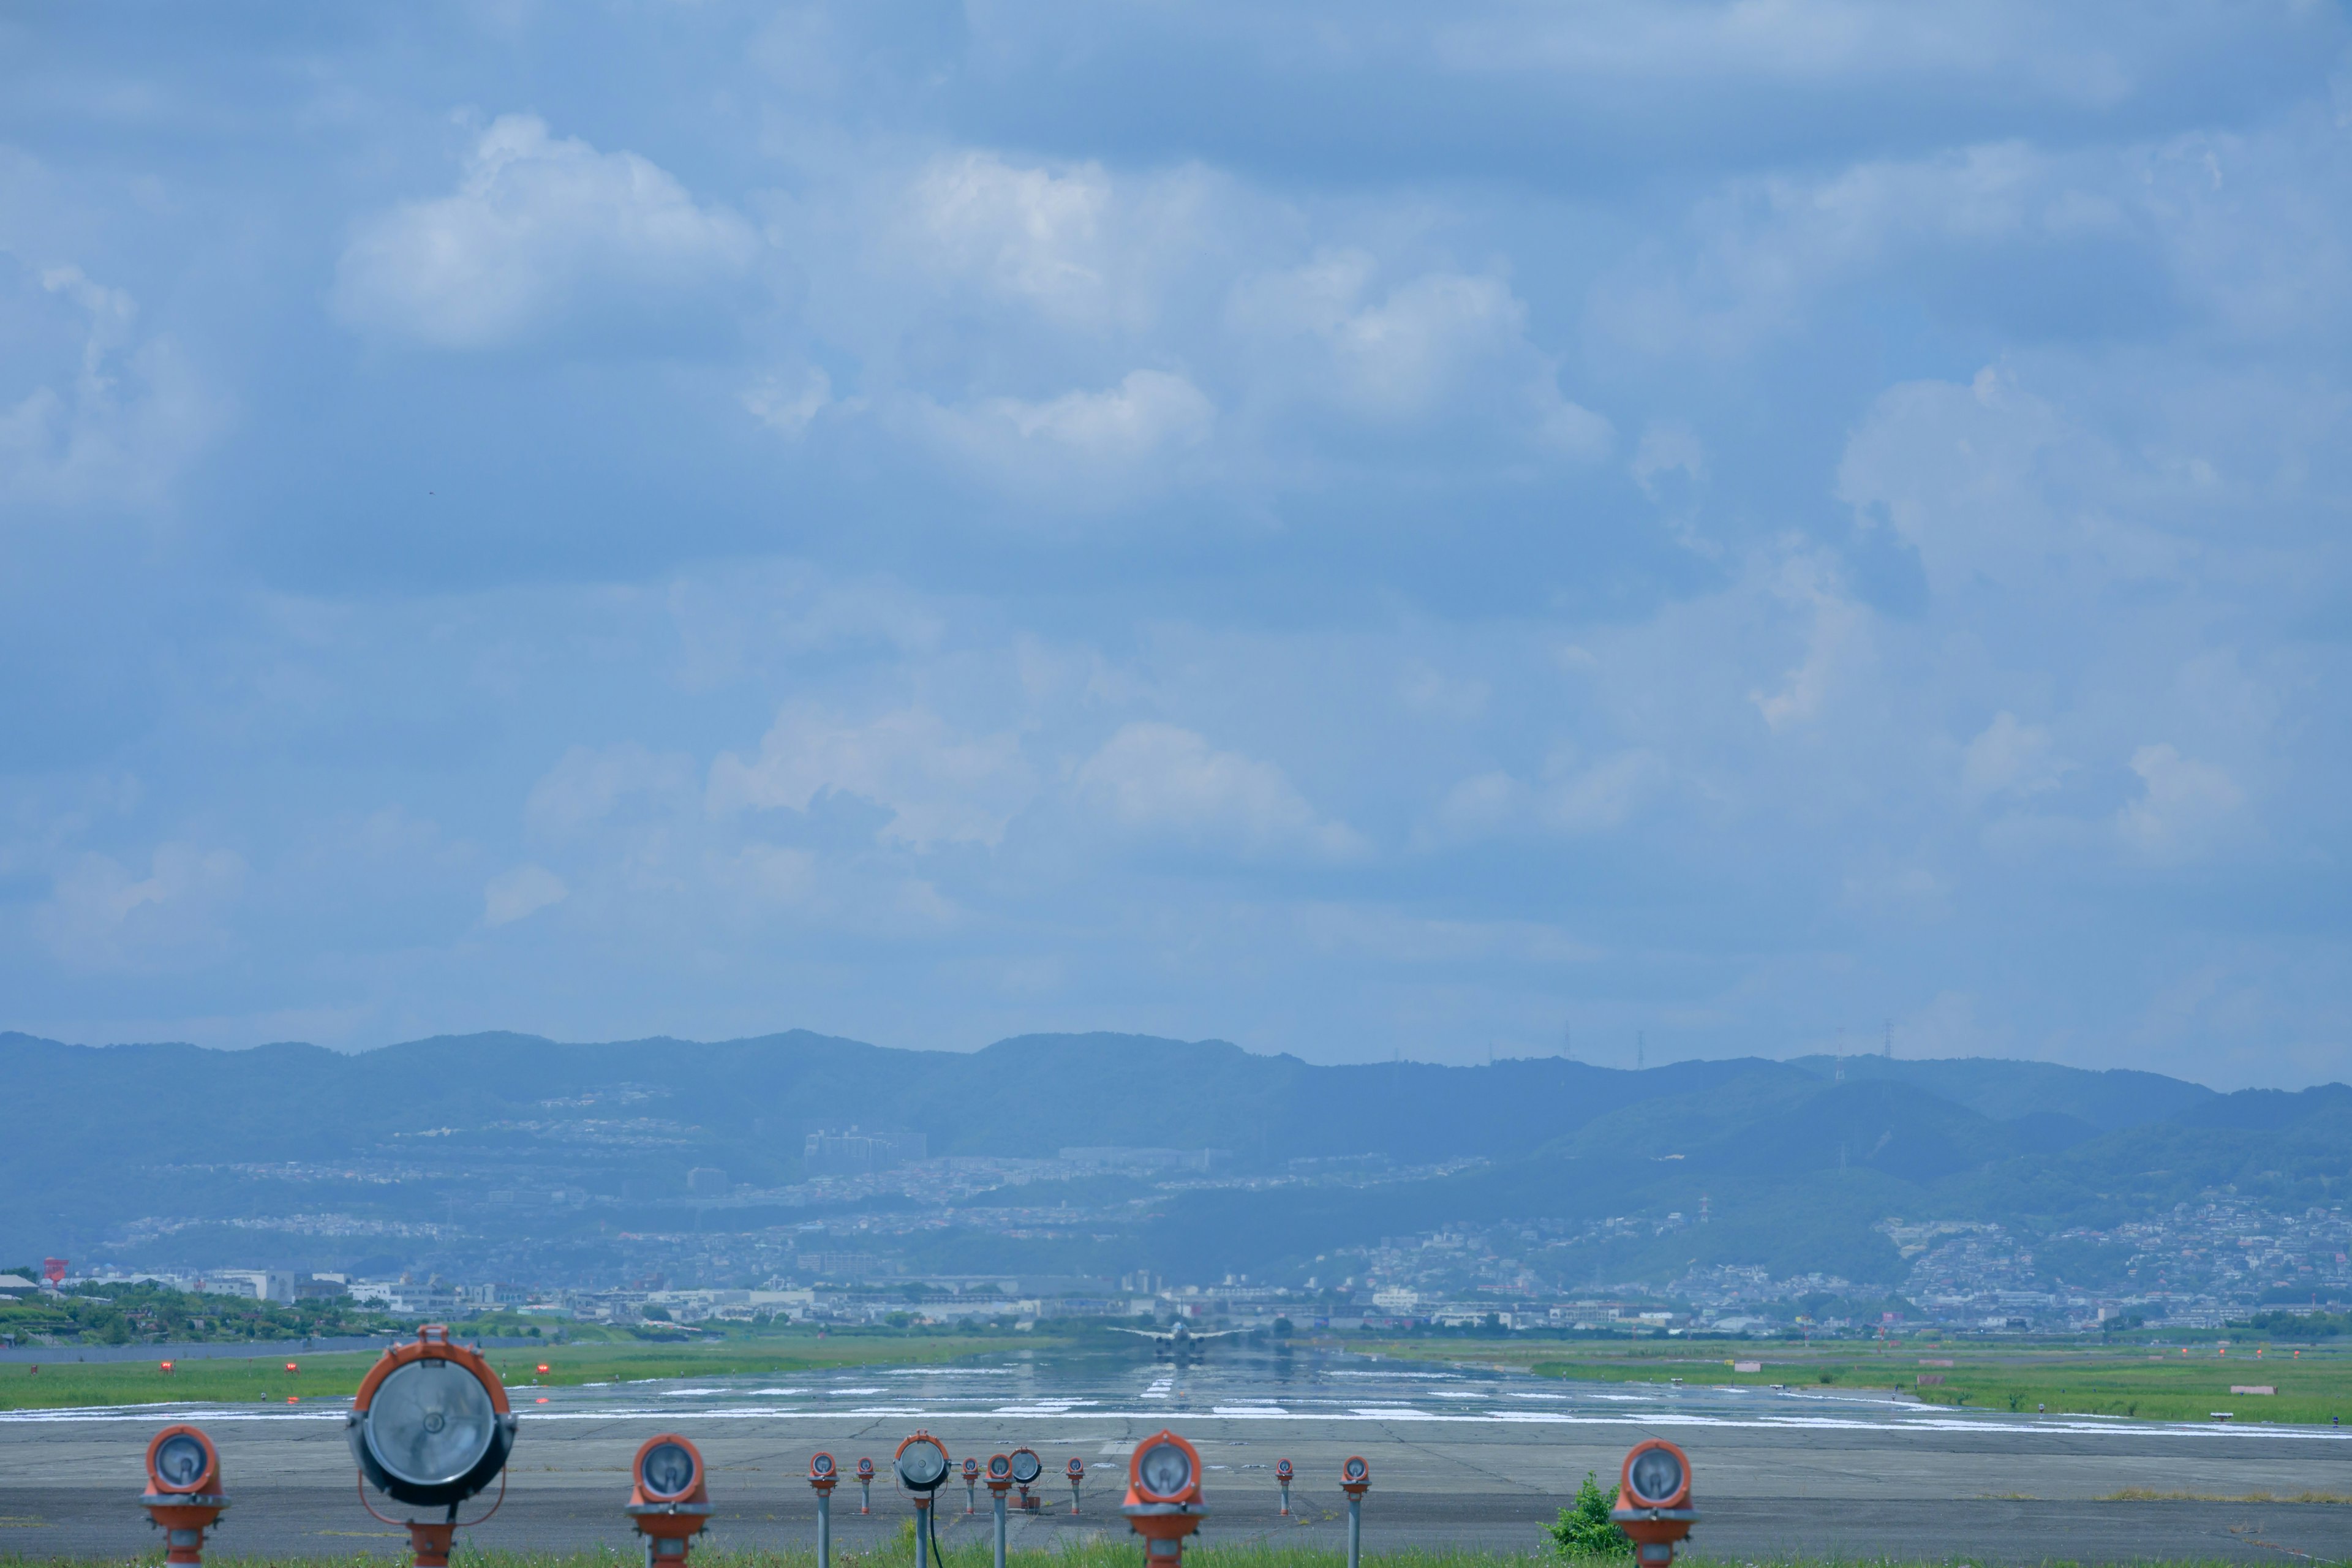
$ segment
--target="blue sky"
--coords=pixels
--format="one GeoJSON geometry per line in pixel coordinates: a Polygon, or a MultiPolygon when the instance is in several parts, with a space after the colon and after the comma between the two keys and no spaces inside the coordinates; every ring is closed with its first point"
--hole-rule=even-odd
{"type": "Polygon", "coordinates": [[[70,1039],[369,1044],[497,1026],[582,1039],[816,1028],[897,1045],[964,1047],[1022,1030],[1103,1027],[1212,1037],[1326,1061],[1576,1051],[1598,1062],[1873,1047],[2147,1067],[2232,1088],[2352,1075],[2346,886],[2352,297],[2352,26],[2336,5],[1680,5],[530,4],[18,9],[0,32],[0,1024],[70,1039]]]}

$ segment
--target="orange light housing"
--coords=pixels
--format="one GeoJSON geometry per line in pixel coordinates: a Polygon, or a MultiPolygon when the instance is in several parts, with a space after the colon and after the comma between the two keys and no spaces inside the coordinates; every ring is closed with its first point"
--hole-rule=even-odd
{"type": "MultiPolygon", "coordinates": [[[[1202,1503],[1202,1463],[1196,1447],[1173,1431],[1164,1429],[1139,1442],[1130,1454],[1129,1486],[1125,1500],[1128,1506],[1150,1505],[1196,1508],[1202,1503]],[[1172,1448],[1182,1459],[1181,1479],[1176,1473],[1177,1468],[1156,1452],[1162,1448],[1172,1448]]],[[[1073,1480],[1077,1478],[1079,1460],[1071,1460],[1073,1480]]]]}
{"type": "Polygon", "coordinates": [[[215,1524],[230,1500],[220,1491],[220,1466],[216,1449],[204,1431],[191,1425],[178,1424],[163,1427],[151,1441],[145,1456],[150,1485],[141,1500],[154,1523],[167,1532],[167,1563],[179,1565],[200,1564],[205,1531],[215,1524]]]}
{"type": "Polygon", "coordinates": [[[1361,1456],[1351,1456],[1343,1463],[1341,1474],[1341,1488],[1352,1497],[1360,1498],[1368,1490],[1370,1483],[1369,1464],[1361,1456]]]}

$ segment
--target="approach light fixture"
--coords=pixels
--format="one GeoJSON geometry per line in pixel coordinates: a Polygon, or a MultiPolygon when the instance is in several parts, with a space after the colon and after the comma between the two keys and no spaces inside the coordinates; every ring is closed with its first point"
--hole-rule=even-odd
{"type": "Polygon", "coordinates": [[[976,1512],[976,1493],[980,1472],[979,1461],[975,1458],[968,1457],[961,1464],[961,1476],[967,1491],[967,1516],[976,1512]]]}
{"type": "Polygon", "coordinates": [[[214,1526],[230,1500],[222,1492],[217,1452],[208,1436],[197,1426],[182,1424],[164,1427],[152,1439],[145,1455],[149,1486],[140,1500],[154,1526],[166,1531],[167,1563],[187,1565],[201,1563],[205,1531],[214,1526]]]}
{"type": "Polygon", "coordinates": [[[932,1494],[945,1482],[952,1464],[942,1444],[921,1428],[900,1443],[894,1458],[894,1469],[901,1486],[917,1494],[918,1506],[928,1506],[932,1494]]]}
{"type": "MultiPolygon", "coordinates": [[[[1150,1568],[1174,1568],[1181,1563],[1183,1541],[1198,1529],[1204,1513],[1201,1486],[1202,1468],[1196,1447],[1171,1430],[1161,1430],[1139,1443],[1130,1457],[1129,1487],[1120,1511],[1146,1543],[1146,1561],[1150,1568]]],[[[1073,1458],[1070,1465],[1076,1473],[1080,1463],[1073,1458]]]]}
{"type": "Polygon", "coordinates": [[[1634,1542],[1639,1568],[1671,1568],[1676,1543],[1685,1539],[1698,1516],[1691,1505],[1691,1474],[1687,1456],[1676,1445],[1660,1438],[1639,1443],[1626,1454],[1621,1475],[1621,1489],[1611,1517],[1634,1542]]]}
{"type": "Polygon", "coordinates": [[[501,1477],[514,1441],[517,1421],[497,1372],[476,1351],[450,1342],[446,1325],[420,1326],[416,1342],[392,1346],[363,1378],[346,1420],[346,1436],[362,1478],[362,1500],[379,1520],[406,1524],[419,1568],[445,1568],[459,1505],[501,1477]],[[365,1501],[368,1484],[396,1500],[416,1508],[446,1510],[439,1521],[392,1521],[365,1501]]]}
{"type": "Polygon", "coordinates": [[[1073,1497],[1071,1514],[1076,1517],[1080,1512],[1079,1502],[1080,1493],[1085,1473],[1085,1467],[1081,1459],[1073,1456],[1066,1464],[1066,1477],[1072,1491],[1073,1497]]]}
{"type": "Polygon", "coordinates": [[[1030,1488],[1042,1475],[1042,1461],[1033,1449],[1024,1447],[1014,1449],[1011,1456],[1011,1476],[1020,1493],[1019,1507],[1027,1511],[1036,1511],[1040,1502],[1031,1495],[1030,1488]]]}
{"type": "Polygon", "coordinates": [[[1277,1460],[1275,1474],[1281,1494],[1281,1516],[1290,1517],[1290,1489],[1295,1478],[1295,1471],[1291,1461],[1286,1458],[1277,1460]]]}
{"type": "Polygon", "coordinates": [[[661,1434],[646,1440],[637,1452],[632,1468],[635,1484],[626,1510],[638,1532],[646,1538],[646,1568],[684,1568],[691,1538],[706,1527],[711,1510],[705,1483],[705,1467],[696,1445],[679,1434],[661,1434]]]}
{"type": "Polygon", "coordinates": [[[951,1470],[951,1461],[942,1443],[920,1427],[900,1444],[894,1457],[894,1469],[902,1487],[914,1494],[913,1502],[918,1511],[916,1521],[917,1568],[929,1568],[934,1551],[935,1532],[932,1506],[937,1489],[945,1483],[951,1470]]]}
{"type": "Polygon", "coordinates": [[[855,1473],[861,1489],[861,1514],[870,1514],[870,1500],[871,1485],[876,1474],[874,1463],[870,1458],[861,1457],[856,1462],[855,1473]]]}

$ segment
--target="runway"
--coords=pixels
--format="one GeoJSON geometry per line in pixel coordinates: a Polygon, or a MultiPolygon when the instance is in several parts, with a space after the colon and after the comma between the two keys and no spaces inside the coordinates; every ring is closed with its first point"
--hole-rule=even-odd
{"type": "MultiPolygon", "coordinates": [[[[1530,1552],[1587,1470],[1611,1482],[1625,1447],[1649,1435],[1671,1437],[1690,1452],[1701,1521],[1692,1544],[1699,1555],[1734,1559],[1782,1554],[2099,1561],[2196,1556],[2281,1561],[2352,1557],[2352,1505],[2102,1500],[2126,1488],[2205,1496],[2352,1492],[2352,1449],[2331,1429],[2174,1425],[1954,1411],[1867,1395],[1722,1388],[1635,1389],[1305,1351],[1291,1355],[1220,1347],[1192,1366],[1042,1348],[948,1367],[871,1367],[773,1377],[512,1390],[523,1420],[503,1507],[471,1537],[486,1548],[630,1547],[625,1466],[643,1438],[666,1428],[693,1437],[709,1464],[713,1545],[808,1546],[815,1512],[804,1469],[812,1451],[832,1451],[845,1472],[868,1455],[884,1476],[864,1517],[851,1480],[833,1503],[836,1542],[848,1550],[896,1531],[912,1510],[886,1479],[897,1442],[920,1426],[959,1459],[1028,1445],[1044,1459],[1040,1512],[1015,1516],[1015,1548],[1123,1526],[1116,1512],[1135,1440],[1171,1426],[1202,1449],[1210,1512],[1203,1540],[1341,1543],[1345,1516],[1335,1477],[1348,1454],[1367,1458],[1374,1484],[1364,1510],[1367,1550],[1452,1543],[1530,1552]],[[1294,1519],[1281,1518],[1272,1467],[1286,1457],[1297,1467],[1294,1519]],[[1075,1518],[1062,1467],[1074,1456],[1088,1468],[1075,1518]]],[[[216,1545],[229,1554],[334,1554],[395,1550],[403,1539],[361,1510],[337,1400],[305,1405],[147,1406],[128,1410],[0,1413],[0,1552],[121,1558],[153,1542],[135,1499],[146,1437],[167,1420],[197,1421],[218,1443],[233,1505],[216,1545]]],[[[988,1501],[968,1519],[961,1485],[941,1493],[941,1545],[985,1551],[988,1501]]]]}

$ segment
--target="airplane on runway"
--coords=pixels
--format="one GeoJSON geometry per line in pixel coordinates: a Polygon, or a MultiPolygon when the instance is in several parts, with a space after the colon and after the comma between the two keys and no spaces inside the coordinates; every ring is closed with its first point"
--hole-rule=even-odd
{"type": "Polygon", "coordinates": [[[1180,1319],[1170,1331],[1135,1329],[1115,1326],[1118,1331],[1153,1340],[1156,1354],[1170,1355],[1180,1361],[1190,1355],[1199,1355],[1206,1342],[1244,1332],[1241,1330],[1228,1330],[1207,1333],[1194,1333],[1185,1321],[1180,1319]]]}

